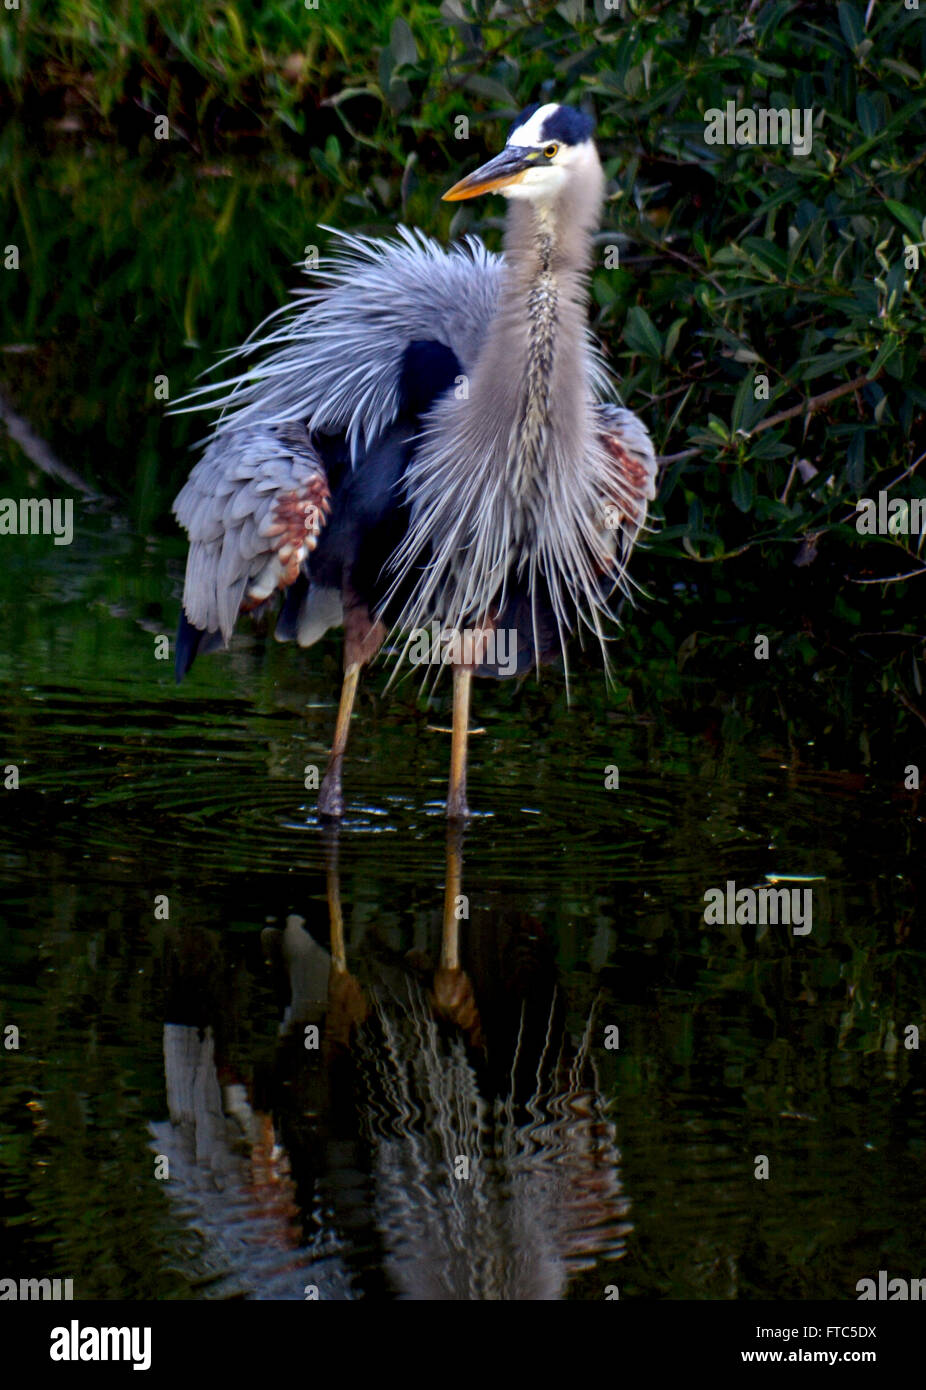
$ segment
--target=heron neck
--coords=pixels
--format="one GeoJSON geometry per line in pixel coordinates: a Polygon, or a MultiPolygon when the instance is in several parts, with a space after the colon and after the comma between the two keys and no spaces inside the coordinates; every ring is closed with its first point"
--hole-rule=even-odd
{"type": "Polygon", "coordinates": [[[506,281],[502,297],[502,308],[520,305],[523,314],[524,295],[539,283],[552,280],[559,297],[585,312],[588,296],[585,279],[591,257],[591,231],[580,224],[571,223],[567,211],[557,202],[541,205],[513,199],[509,205],[505,236],[506,281]]]}
{"type": "Polygon", "coordinates": [[[570,221],[563,208],[555,203],[541,208],[525,201],[511,201],[505,235],[506,276],[499,311],[500,337],[508,359],[502,367],[512,384],[515,426],[508,451],[507,470],[514,492],[519,493],[556,463],[555,439],[576,437],[587,401],[588,389],[585,366],[585,331],[588,295],[585,278],[591,247],[588,230],[570,221]]]}

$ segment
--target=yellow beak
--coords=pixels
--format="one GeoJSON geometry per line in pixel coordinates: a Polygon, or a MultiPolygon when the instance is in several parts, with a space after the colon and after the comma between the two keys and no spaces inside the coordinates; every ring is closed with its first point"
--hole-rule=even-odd
{"type": "Polygon", "coordinates": [[[521,182],[527,169],[533,166],[537,152],[531,149],[511,146],[506,148],[497,156],[472,173],[460,180],[443,195],[443,201],[455,201],[462,200],[497,190],[509,185],[521,182]]]}

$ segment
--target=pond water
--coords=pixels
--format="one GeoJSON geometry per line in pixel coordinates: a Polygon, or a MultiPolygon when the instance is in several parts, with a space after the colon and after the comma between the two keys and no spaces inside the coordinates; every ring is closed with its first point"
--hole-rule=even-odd
{"type": "MultiPolygon", "coordinates": [[[[125,286],[180,242],[158,243],[155,189],[166,196],[167,175],[66,152],[40,171],[17,165],[19,195],[39,244],[53,215],[72,217],[68,264],[80,267],[72,307],[94,304],[71,337],[64,309],[47,334],[43,294],[28,290],[3,324],[17,406],[64,460],[119,494],[113,505],[77,504],[74,544],[56,547],[45,537],[4,538],[0,602],[0,761],[19,775],[3,792],[0,1027],[8,1029],[0,1074],[0,1202],[4,1275],[73,1277],[76,1298],[319,1298],[602,1299],[613,1285],[624,1299],[854,1298],[856,1282],[879,1271],[919,1278],[926,1216],[926,1088],[908,1027],[923,1026],[924,956],[914,931],[925,870],[917,800],[860,771],[855,758],[820,760],[762,725],[683,718],[608,694],[593,667],[579,669],[568,706],[560,677],[475,687],[468,829],[448,835],[442,812],[449,748],[446,686],[427,704],[408,683],[388,692],[381,666],[363,684],[345,768],[346,819],[338,830],[319,824],[305,769],[323,765],[336,711],[340,654],[336,641],[304,653],[242,631],[229,653],[201,660],[179,689],[156,641],[174,631],[184,552],[165,505],[188,462],[144,397],[159,358],[181,350],[183,275],[158,300],[171,327],[133,359],[138,399],[125,404],[130,378],[104,379],[131,350],[145,285],[125,286]],[[812,928],[705,923],[705,892],[734,880],[738,889],[780,882],[812,894],[812,928]],[[87,277],[116,244],[119,254],[93,300],[87,277]]],[[[222,274],[191,172],[169,213],[222,274]]],[[[46,482],[1,438],[4,492],[43,491],[46,482]]],[[[246,284],[247,241],[234,243],[232,283],[246,284]]],[[[244,332],[259,316],[243,289],[233,306],[244,332]]],[[[615,655],[624,680],[635,649],[621,638],[615,655]]],[[[284,219],[264,224],[263,265],[284,219]]],[[[51,295],[68,272],[45,265],[51,295]]],[[[229,181],[243,207],[249,187],[229,181]]]]}

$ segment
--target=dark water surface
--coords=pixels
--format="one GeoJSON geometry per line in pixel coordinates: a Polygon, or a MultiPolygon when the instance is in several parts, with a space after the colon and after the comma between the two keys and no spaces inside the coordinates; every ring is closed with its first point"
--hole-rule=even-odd
{"type": "Polygon", "coordinates": [[[558,682],[478,686],[470,800],[479,813],[459,844],[440,815],[448,752],[446,691],[425,711],[406,686],[387,698],[382,670],[369,679],[354,726],[342,830],[320,828],[304,768],[323,762],[337,687],[337,647],[308,654],[243,636],[231,654],[203,662],[179,691],[154,645],[181,571],[175,545],[138,541],[91,516],[69,549],[25,539],[3,577],[3,747],[21,785],[5,792],[2,1022],[21,1031],[0,1072],[4,1270],[74,1278],[79,1297],[302,1297],[310,1284],[324,1297],[599,1298],[615,1282],[625,1297],[852,1297],[856,1280],[880,1268],[916,1276],[924,1226],[924,1091],[918,1053],[904,1048],[904,1026],[922,1018],[922,955],[905,945],[911,922],[911,806],[832,773],[793,772],[786,751],[730,749],[609,710],[592,678],[583,678],[567,713],[558,682]],[[704,925],[703,892],[713,885],[760,885],[771,875],[813,875],[813,932],[704,925]],[[470,913],[443,911],[448,870],[470,913]],[[620,789],[603,790],[605,766],[620,767],[620,789]],[[170,1158],[170,1181],[155,1178],[156,1154],[170,1158]],[[758,1154],[769,1157],[768,1181],[753,1177],[758,1154]]]}
{"type": "MultiPolygon", "coordinates": [[[[251,202],[248,185],[179,183],[162,207],[151,176],[70,156],[57,180],[44,164],[35,174],[33,233],[53,276],[53,216],[97,224],[109,255],[94,319],[60,318],[61,343],[37,371],[10,357],[18,404],[63,447],[74,430],[73,465],[92,473],[92,449],[125,458],[126,492],[116,509],[78,507],[75,543],[4,537],[0,581],[0,764],[18,768],[19,786],[3,790],[0,1026],[20,1032],[0,1053],[0,1276],[72,1277],[79,1298],[303,1298],[308,1285],[324,1298],[601,1298],[616,1284],[622,1298],[852,1298],[862,1276],[924,1276],[926,1085],[906,1029],[923,1026],[923,816],[899,777],[908,751],[879,779],[848,752],[840,764],[753,720],[642,715],[583,670],[567,709],[561,678],[476,687],[469,798],[477,815],[462,837],[448,836],[442,813],[449,753],[447,688],[426,705],[408,682],[388,694],[381,666],[364,682],[345,770],[346,819],[338,832],[319,825],[305,769],[324,766],[340,675],[336,642],[304,653],[243,632],[228,655],[201,660],[180,690],[155,644],[175,629],[184,549],[164,524],[164,496],[180,452],[157,454],[164,424],[132,426],[132,372],[143,396],[159,360],[140,365],[130,326],[177,240],[151,231],[158,206],[232,283],[247,279],[248,243],[213,242],[251,202]],[[704,924],[707,888],[763,886],[777,875],[813,892],[813,929],[704,924]],[[55,373],[66,375],[72,406],[62,409],[55,373]],[[606,768],[619,768],[619,788],[605,789],[606,768]]],[[[0,461],[18,497],[46,487],[2,439],[0,461]]],[[[96,263],[74,234],[56,263],[78,277],[96,263]]],[[[171,282],[188,330],[197,316],[181,275],[171,282]]],[[[260,235],[305,239],[281,212],[260,235]]],[[[16,328],[34,334],[42,317],[33,304],[16,328]]]]}

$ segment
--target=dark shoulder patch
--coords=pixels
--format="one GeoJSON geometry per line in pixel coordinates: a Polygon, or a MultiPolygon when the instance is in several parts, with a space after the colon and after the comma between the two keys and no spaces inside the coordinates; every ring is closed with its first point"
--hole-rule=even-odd
{"type": "Polygon", "coordinates": [[[544,121],[542,128],[542,140],[554,140],[572,146],[581,144],[591,138],[594,130],[594,120],[584,112],[570,106],[561,106],[544,121]]]}
{"type": "Polygon", "coordinates": [[[457,357],[450,348],[436,340],[417,340],[410,342],[404,354],[399,385],[400,417],[413,422],[423,415],[441,394],[454,385],[462,370],[457,357]]]}
{"type": "Polygon", "coordinates": [[[518,116],[509,129],[506,137],[506,141],[511,139],[512,134],[529,119],[540,107],[542,103],[535,102],[524,109],[518,116]]]}

